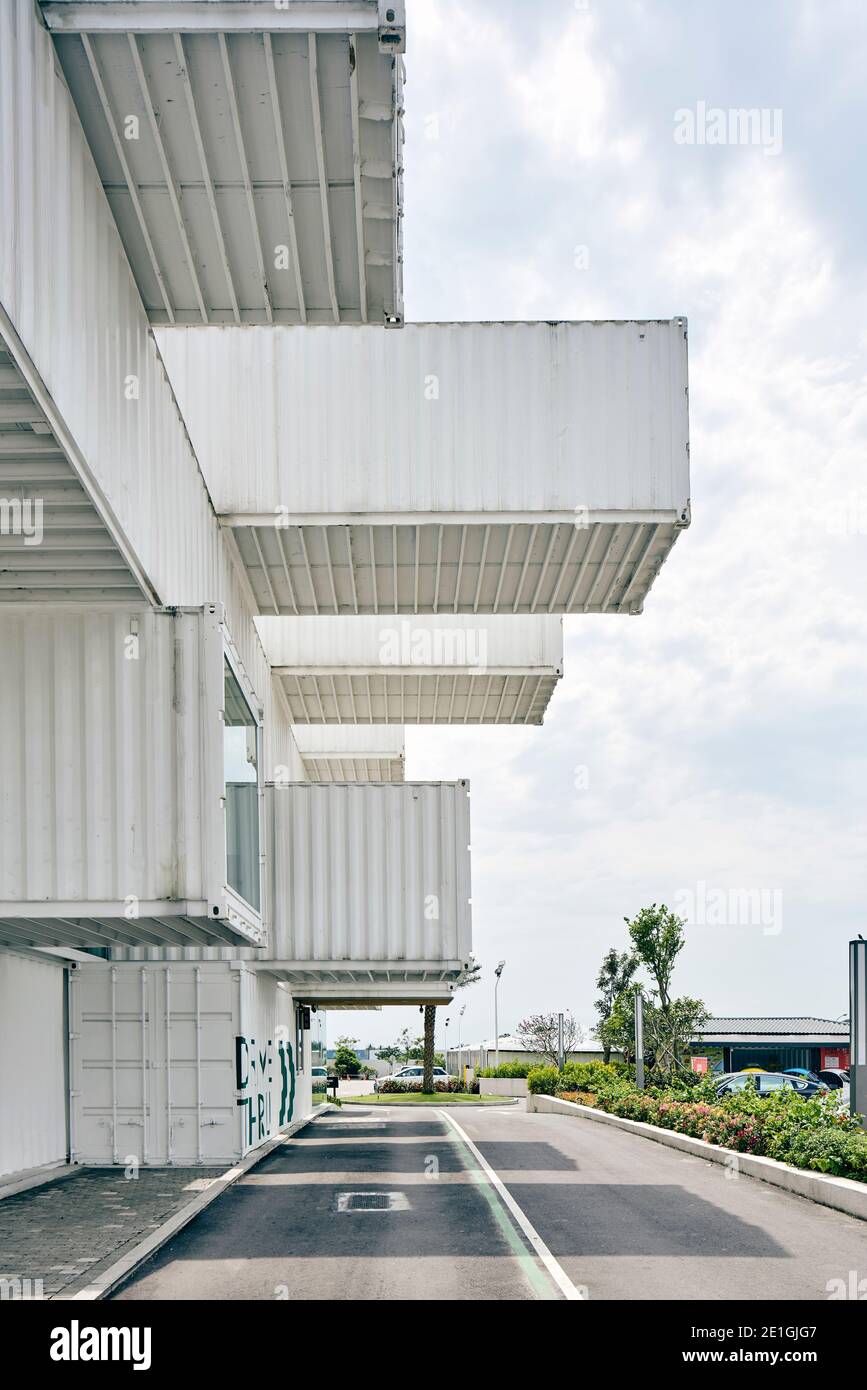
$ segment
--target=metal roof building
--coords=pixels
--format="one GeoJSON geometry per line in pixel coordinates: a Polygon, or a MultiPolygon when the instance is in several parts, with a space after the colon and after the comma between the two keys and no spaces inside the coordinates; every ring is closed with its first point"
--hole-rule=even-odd
{"type": "Polygon", "coordinates": [[[732,1071],[751,1066],[758,1066],[770,1071],[780,1071],[798,1067],[816,1071],[827,1068],[849,1067],[850,1028],[848,1020],[831,1020],[808,1017],[727,1017],[711,1018],[692,1047],[693,1055],[707,1055],[717,1071],[732,1071]]]}
{"type": "Polygon", "coordinates": [[[0,7],[0,616],[0,988],[30,1005],[16,1025],[0,1020],[0,1131],[11,1135],[0,1170],[75,1159],[110,1164],[133,1152],[145,1163],[235,1161],[285,1123],[310,1112],[310,1005],[446,1004],[472,961],[469,786],[405,781],[404,725],[540,725],[563,672],[562,614],[637,615],[690,515],[686,319],[608,323],[405,324],[402,262],[405,5],[398,0],[5,0],[0,7]],[[254,1037],[273,1066],[236,1075],[254,1037]],[[34,1132],[32,1096],[40,1087],[51,1122],[34,1132]]]}

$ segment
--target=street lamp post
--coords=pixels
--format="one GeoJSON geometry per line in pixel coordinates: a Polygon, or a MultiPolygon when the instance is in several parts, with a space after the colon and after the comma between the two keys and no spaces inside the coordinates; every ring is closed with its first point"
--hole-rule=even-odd
{"type": "Polygon", "coordinates": [[[636,1081],[637,1089],[643,1090],[645,1086],[643,1007],[643,996],[641,990],[637,988],[634,999],[635,1053],[636,1081]]]}
{"type": "Polygon", "coordinates": [[[495,971],[494,1009],[495,1021],[495,1067],[499,1068],[499,1037],[498,1014],[498,986],[506,961],[501,959],[495,971]]]}
{"type": "Polygon", "coordinates": [[[459,1076],[463,1081],[462,1053],[461,1040],[461,1021],[466,1009],[466,1004],[464,1004],[459,1011],[458,1018],[458,1068],[459,1076]]]}
{"type": "Polygon", "coordinates": [[[445,1069],[448,1073],[448,1028],[450,1020],[446,1016],[444,1027],[444,1051],[445,1069]]]}

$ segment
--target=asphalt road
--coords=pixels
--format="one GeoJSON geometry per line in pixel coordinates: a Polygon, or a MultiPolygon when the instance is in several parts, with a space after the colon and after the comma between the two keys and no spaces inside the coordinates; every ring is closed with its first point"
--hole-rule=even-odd
{"type": "Polygon", "coordinates": [[[562,1116],[527,1115],[521,1106],[450,1111],[469,1144],[445,1116],[411,1109],[354,1109],[323,1116],[252,1170],[155,1256],[115,1297],[123,1299],[525,1300],[588,1296],[592,1299],[826,1300],[829,1281],[867,1270],[867,1224],[711,1164],[622,1131],[562,1116]]]}

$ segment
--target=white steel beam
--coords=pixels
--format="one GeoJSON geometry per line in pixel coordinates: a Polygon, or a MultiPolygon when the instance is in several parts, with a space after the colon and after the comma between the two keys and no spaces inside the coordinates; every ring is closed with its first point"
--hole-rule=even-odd
{"type": "Polygon", "coordinates": [[[175,218],[179,235],[196,297],[202,322],[207,325],[209,317],[180,205],[180,195],[173,171],[169,163],[143,65],[136,34],[128,33],[128,42],[155,146],[157,151],[175,218]]]}
{"type": "MultiPolygon", "coordinates": [[[[290,33],[378,32],[382,26],[375,0],[293,0],[288,4],[271,2],[251,4],[248,0],[42,0],[42,12],[49,30],[60,33],[91,33],[104,34],[134,32],[144,34],[183,32],[212,34],[221,31],[231,33],[255,32],[290,33]]],[[[405,0],[399,0],[393,7],[403,14],[405,27],[405,0]]]]}
{"type": "Polygon", "coordinates": [[[340,316],[335,279],[328,183],[326,171],[318,74],[317,34],[311,32],[308,36],[308,59],[311,107],[315,150],[319,181],[324,250],[327,279],[333,319],[335,324],[340,323],[340,316]]]}
{"type": "Polygon", "coordinates": [[[265,32],[264,37],[264,47],[268,79],[269,94],[271,102],[287,218],[289,238],[301,323],[307,323],[307,312],[302,279],[291,184],[289,173],[278,86],[275,70],[271,33],[265,32]]]}
{"type": "Polygon", "coordinates": [[[174,324],[175,318],[174,310],[142,207],[137,186],[126,155],[96,56],[89,36],[82,33],[82,43],[109,133],[120,165],[151,265],[169,321],[174,324]]]}
{"type": "Polygon", "coordinates": [[[225,276],[235,322],[241,324],[240,309],[216,200],[214,184],[204,146],[195,98],[192,87],[182,36],[179,32],[174,34],[174,43],[183,89],[185,94],[190,125],[206,191],[211,218],[225,276]]]}
{"type": "Polygon", "coordinates": [[[269,323],[273,322],[272,300],[267,278],[245,143],[241,123],[235,86],[226,37],[223,33],[218,33],[218,40],[236,145],[240,163],[250,222],[253,243],[267,319],[269,323]]]}

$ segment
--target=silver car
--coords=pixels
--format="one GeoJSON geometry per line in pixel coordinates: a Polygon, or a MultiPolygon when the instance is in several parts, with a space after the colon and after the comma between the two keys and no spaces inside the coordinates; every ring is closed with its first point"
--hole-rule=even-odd
{"type": "MultiPolygon", "coordinates": [[[[401,1068],[390,1076],[386,1077],[379,1077],[374,1083],[374,1091],[378,1091],[383,1081],[405,1081],[411,1083],[422,1082],[424,1075],[424,1067],[420,1064],[410,1064],[401,1068]]],[[[435,1065],[433,1069],[433,1077],[434,1083],[441,1082],[446,1082],[452,1079],[444,1068],[435,1065]]]]}

